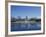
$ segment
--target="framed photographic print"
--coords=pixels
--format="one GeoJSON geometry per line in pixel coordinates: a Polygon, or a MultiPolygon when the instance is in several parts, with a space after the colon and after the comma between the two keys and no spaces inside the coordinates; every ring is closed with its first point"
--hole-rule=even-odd
{"type": "Polygon", "coordinates": [[[8,2],[8,35],[22,35],[35,34],[39,34],[44,33],[44,24],[45,26],[44,22],[45,24],[44,19],[45,18],[44,15],[45,15],[44,12],[44,3],[35,3],[31,2],[33,3],[29,2],[8,2]]]}

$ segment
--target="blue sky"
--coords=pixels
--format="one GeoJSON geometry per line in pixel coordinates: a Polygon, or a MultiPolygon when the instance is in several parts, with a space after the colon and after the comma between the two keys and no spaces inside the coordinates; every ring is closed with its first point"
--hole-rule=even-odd
{"type": "Polygon", "coordinates": [[[14,17],[21,16],[22,17],[26,17],[27,16],[31,18],[34,17],[40,17],[41,15],[41,7],[31,6],[18,6],[12,5],[11,8],[11,16],[14,17]]]}

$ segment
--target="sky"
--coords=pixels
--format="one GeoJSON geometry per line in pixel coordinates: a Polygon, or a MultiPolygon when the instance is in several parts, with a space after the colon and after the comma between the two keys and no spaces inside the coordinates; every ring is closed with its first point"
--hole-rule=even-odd
{"type": "Polygon", "coordinates": [[[41,7],[36,6],[38,7],[34,6],[18,6],[12,5],[11,8],[11,15],[12,17],[16,17],[20,16],[22,18],[28,16],[28,18],[36,17],[40,17],[41,15],[41,7]]]}

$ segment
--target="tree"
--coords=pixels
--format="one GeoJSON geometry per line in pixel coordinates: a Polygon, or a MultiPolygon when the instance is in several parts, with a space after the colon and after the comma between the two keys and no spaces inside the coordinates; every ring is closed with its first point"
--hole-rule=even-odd
{"type": "Polygon", "coordinates": [[[16,18],[12,17],[11,20],[11,22],[16,22],[16,18]]]}

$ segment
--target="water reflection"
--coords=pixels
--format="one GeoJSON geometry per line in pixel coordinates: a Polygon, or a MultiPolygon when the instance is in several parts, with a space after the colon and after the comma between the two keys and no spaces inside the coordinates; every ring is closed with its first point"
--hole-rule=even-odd
{"type": "Polygon", "coordinates": [[[22,23],[24,24],[20,23],[11,23],[11,31],[23,31],[34,30],[40,30],[41,28],[41,24],[39,23],[33,23],[35,24],[27,23],[22,23]]]}

